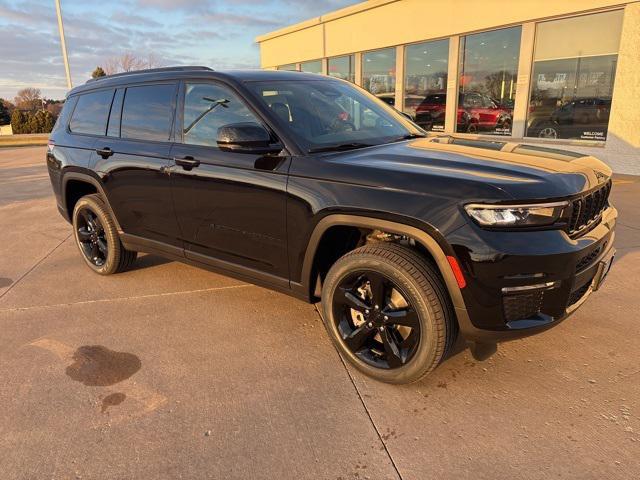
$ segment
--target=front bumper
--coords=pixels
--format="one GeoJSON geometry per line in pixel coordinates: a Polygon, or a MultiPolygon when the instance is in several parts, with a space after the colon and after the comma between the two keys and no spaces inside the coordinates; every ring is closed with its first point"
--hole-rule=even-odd
{"type": "Polygon", "coordinates": [[[463,268],[467,283],[462,293],[466,309],[456,309],[461,331],[467,340],[482,343],[491,343],[524,337],[544,331],[556,325],[576,311],[597,288],[606,274],[615,251],[613,246],[617,211],[610,205],[604,212],[598,225],[583,236],[572,240],[565,232],[558,230],[519,232],[504,232],[483,230],[470,223],[455,231],[449,239],[463,268]]]}

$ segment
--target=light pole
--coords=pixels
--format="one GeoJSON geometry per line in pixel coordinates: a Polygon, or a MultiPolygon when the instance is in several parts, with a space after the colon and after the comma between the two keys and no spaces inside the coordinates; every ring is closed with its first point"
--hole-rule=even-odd
{"type": "Polygon", "coordinates": [[[58,24],[59,31],[61,44],[62,52],[66,75],[68,88],[71,89],[72,88],[72,84],[69,65],[66,46],[62,17],[61,13],[60,0],[55,0],[58,24]]]}

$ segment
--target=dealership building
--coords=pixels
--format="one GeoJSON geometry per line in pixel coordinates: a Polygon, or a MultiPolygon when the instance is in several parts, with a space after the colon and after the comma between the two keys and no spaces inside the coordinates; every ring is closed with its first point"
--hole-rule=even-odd
{"type": "Polygon", "coordinates": [[[640,2],[616,2],[608,0],[482,0],[370,0],[256,38],[260,46],[262,68],[305,71],[337,77],[356,83],[390,104],[412,116],[416,123],[434,135],[451,134],[507,141],[535,143],[592,154],[607,162],[616,172],[640,175],[640,2]]]}

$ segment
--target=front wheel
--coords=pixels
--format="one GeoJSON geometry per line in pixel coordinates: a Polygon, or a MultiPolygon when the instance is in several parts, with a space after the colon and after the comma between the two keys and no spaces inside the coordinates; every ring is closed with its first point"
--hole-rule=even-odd
{"type": "Polygon", "coordinates": [[[430,263],[418,253],[406,247],[390,243],[376,243],[359,248],[340,258],[331,268],[326,277],[322,292],[323,319],[332,340],[344,357],[362,372],[380,381],[399,384],[417,381],[432,371],[441,361],[455,342],[458,329],[451,303],[441,277],[430,263]]]}
{"type": "Polygon", "coordinates": [[[83,197],[76,203],[73,213],[73,225],[76,243],[87,265],[95,272],[104,275],[121,272],[129,268],[137,256],[137,252],[126,250],[121,242],[114,222],[102,197],[98,194],[92,194],[83,197]]]}

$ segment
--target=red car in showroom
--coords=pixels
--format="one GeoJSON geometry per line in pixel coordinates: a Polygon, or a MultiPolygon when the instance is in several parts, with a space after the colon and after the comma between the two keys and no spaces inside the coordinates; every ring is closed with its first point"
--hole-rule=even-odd
{"type": "MultiPolygon", "coordinates": [[[[490,97],[480,93],[471,92],[459,94],[457,114],[457,131],[471,133],[486,131],[505,134],[509,134],[511,130],[513,108],[501,105],[490,97]]],[[[446,93],[434,93],[426,96],[416,109],[415,120],[418,125],[428,130],[443,128],[444,124],[446,101],[446,93]]]]}

